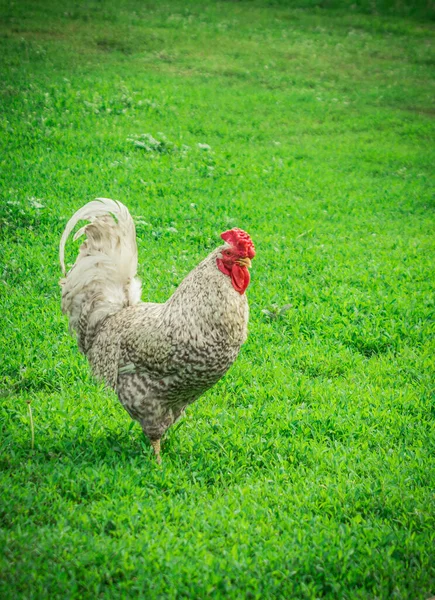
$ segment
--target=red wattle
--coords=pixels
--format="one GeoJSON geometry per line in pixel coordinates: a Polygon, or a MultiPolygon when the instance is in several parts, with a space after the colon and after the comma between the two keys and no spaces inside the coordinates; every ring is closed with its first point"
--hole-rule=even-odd
{"type": "Polygon", "coordinates": [[[243,266],[241,266],[234,264],[231,271],[231,276],[232,284],[235,290],[241,294],[243,294],[248,286],[250,281],[250,274],[247,268],[243,266]]]}
{"type": "Polygon", "coordinates": [[[235,290],[241,294],[243,294],[248,286],[250,281],[250,275],[249,270],[245,267],[237,264],[233,264],[230,268],[225,265],[222,259],[217,259],[216,263],[219,270],[226,275],[231,277],[231,281],[233,286],[235,290]]]}

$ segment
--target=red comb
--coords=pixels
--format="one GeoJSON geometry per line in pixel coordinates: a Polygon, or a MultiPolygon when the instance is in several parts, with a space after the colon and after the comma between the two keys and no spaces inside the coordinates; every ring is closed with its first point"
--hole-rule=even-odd
{"type": "Polygon", "coordinates": [[[229,244],[237,249],[241,256],[246,257],[246,256],[251,259],[255,256],[255,248],[253,243],[249,235],[244,231],[238,228],[234,228],[221,234],[221,238],[229,244]]]}

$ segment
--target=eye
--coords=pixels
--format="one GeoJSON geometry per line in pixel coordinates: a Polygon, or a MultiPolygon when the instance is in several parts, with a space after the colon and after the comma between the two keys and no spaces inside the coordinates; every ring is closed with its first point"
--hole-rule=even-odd
{"type": "Polygon", "coordinates": [[[227,249],[228,250],[224,250],[224,254],[227,256],[230,256],[231,255],[231,251],[227,249]]]}

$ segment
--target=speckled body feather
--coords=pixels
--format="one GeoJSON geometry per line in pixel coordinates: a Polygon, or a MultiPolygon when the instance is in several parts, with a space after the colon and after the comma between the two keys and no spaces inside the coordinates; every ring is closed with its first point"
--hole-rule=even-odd
{"type": "Polygon", "coordinates": [[[69,314],[71,327],[76,330],[79,347],[86,355],[96,376],[104,380],[115,389],[121,402],[133,419],[140,422],[144,432],[151,441],[159,439],[181,414],[185,408],[219,380],[234,362],[247,335],[248,309],[246,294],[240,294],[233,288],[230,278],[219,270],[216,263],[227,245],[217,248],[185,278],[172,296],[164,304],[144,303],[139,301],[140,289],[135,279],[137,259],[134,225],[127,210],[122,204],[100,199],[96,216],[84,207],[74,215],[68,224],[61,242],[61,263],[63,258],[63,246],[70,231],[81,218],[91,219],[92,223],[77,233],[87,235],[75,265],[61,283],[63,287],[62,302],[63,310],[69,314]],[[116,251],[124,248],[124,254],[121,265],[116,251]],[[113,212],[117,221],[108,214],[113,212]]]}

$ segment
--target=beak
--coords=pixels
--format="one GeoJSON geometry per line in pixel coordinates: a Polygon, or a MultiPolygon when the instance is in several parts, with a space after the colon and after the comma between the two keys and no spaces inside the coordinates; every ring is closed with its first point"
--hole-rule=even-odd
{"type": "Polygon", "coordinates": [[[250,268],[252,264],[250,259],[247,257],[243,258],[241,258],[236,261],[240,266],[244,266],[248,268],[250,268]]]}

